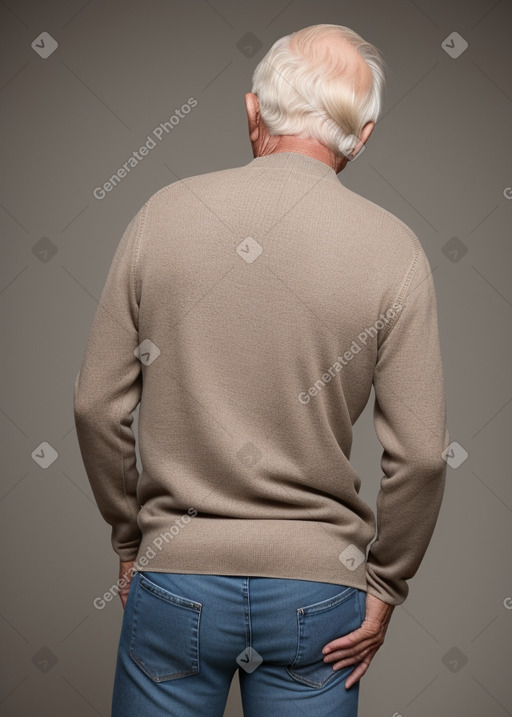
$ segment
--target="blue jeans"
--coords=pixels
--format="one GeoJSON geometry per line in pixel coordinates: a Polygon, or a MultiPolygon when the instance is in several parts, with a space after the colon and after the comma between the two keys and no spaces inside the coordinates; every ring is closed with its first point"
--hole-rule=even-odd
{"type": "Polygon", "coordinates": [[[331,663],[324,663],[321,650],[325,644],[360,627],[365,617],[366,592],[357,588],[328,583],[291,579],[142,571],[134,574],[125,608],[118,650],[111,717],[222,717],[234,673],[238,670],[244,717],[357,717],[359,681],[347,690],[343,684],[355,665],[334,671],[331,663]]]}

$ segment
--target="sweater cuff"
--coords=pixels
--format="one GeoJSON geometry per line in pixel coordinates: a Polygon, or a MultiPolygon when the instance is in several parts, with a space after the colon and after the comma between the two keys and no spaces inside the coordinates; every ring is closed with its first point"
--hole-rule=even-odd
{"type": "Polygon", "coordinates": [[[137,556],[142,539],[142,534],[136,522],[134,525],[117,525],[112,528],[111,540],[112,546],[119,559],[123,562],[135,561],[137,556]]]}

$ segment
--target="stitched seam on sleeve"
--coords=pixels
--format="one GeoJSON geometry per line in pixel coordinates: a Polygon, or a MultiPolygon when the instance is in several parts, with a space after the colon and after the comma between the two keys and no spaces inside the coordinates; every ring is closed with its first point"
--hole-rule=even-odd
{"type": "MultiPolygon", "coordinates": [[[[399,219],[398,222],[403,228],[407,229],[410,236],[413,241],[415,252],[410,264],[402,281],[402,283],[394,300],[394,304],[398,303],[400,305],[405,297],[409,288],[413,276],[419,263],[421,245],[418,239],[412,231],[404,224],[399,219]]],[[[401,315],[395,313],[395,316],[389,321],[381,335],[379,346],[379,348],[388,336],[397,319],[401,315]]]]}
{"type": "MultiPolygon", "coordinates": [[[[145,228],[146,219],[151,201],[151,197],[140,210],[139,225],[137,232],[137,241],[135,249],[133,253],[130,270],[130,294],[135,306],[137,303],[136,298],[135,275],[139,257],[141,243],[145,228]]],[[[123,413],[123,407],[128,393],[128,388],[121,399],[120,404],[117,422],[118,434],[118,438],[120,446],[121,460],[121,472],[124,496],[129,505],[126,481],[125,461],[125,456],[123,442],[121,434],[122,429],[121,420],[123,413]]],[[[133,432],[133,427],[130,428],[133,432]]]]}
{"type": "Polygon", "coordinates": [[[137,233],[137,243],[132,258],[130,273],[130,292],[131,298],[135,306],[137,304],[136,285],[136,271],[138,267],[141,243],[145,228],[146,220],[152,198],[150,198],[145,204],[141,210],[139,226],[137,233]]]}
{"type": "MultiPolygon", "coordinates": [[[[121,472],[123,484],[123,488],[124,496],[125,500],[131,509],[126,484],[125,467],[125,456],[123,446],[123,441],[121,435],[122,426],[120,418],[122,414],[123,408],[127,395],[127,391],[126,391],[121,399],[120,406],[117,423],[118,429],[118,438],[120,443],[121,461],[121,472]]],[[[135,519],[138,514],[138,510],[134,515],[135,519]]],[[[133,430],[133,421],[131,427],[132,432],[133,430]]]]}

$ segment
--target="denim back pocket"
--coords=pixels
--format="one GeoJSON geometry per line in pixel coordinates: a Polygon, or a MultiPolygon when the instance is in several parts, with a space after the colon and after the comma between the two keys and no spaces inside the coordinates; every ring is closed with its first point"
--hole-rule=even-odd
{"type": "Polygon", "coordinates": [[[130,648],[130,656],[139,667],[155,682],[159,682],[181,678],[199,673],[199,632],[202,604],[170,592],[149,580],[141,571],[134,586],[135,590],[133,597],[133,615],[130,648]]]}
{"type": "Polygon", "coordinates": [[[322,649],[326,644],[359,628],[364,619],[365,592],[353,587],[347,587],[339,594],[325,600],[306,606],[297,608],[297,649],[294,661],[286,667],[288,674],[297,681],[314,688],[321,688],[335,678],[344,679],[355,666],[354,664],[336,671],[332,667],[334,663],[324,663],[322,649]]]}

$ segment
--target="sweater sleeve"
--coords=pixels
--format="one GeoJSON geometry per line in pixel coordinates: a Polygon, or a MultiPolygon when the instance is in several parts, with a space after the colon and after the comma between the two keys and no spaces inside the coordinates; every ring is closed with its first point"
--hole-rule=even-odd
{"type": "Polygon", "coordinates": [[[366,567],[367,591],[390,604],[399,605],[406,599],[409,589],[406,581],[414,576],[425,554],[437,521],[445,486],[446,466],[442,453],[449,443],[446,419],[443,372],[441,359],[436,298],[430,264],[416,237],[416,252],[397,298],[400,308],[387,333],[380,339],[373,383],[375,392],[374,423],[376,434],[383,448],[381,467],[383,473],[377,498],[377,538],[370,546],[366,567]]]}
{"type": "Polygon", "coordinates": [[[134,352],[139,344],[138,329],[138,309],[135,272],[138,246],[142,232],[147,205],[144,205],[129,223],[117,247],[92,323],[81,368],[76,378],[74,388],[74,415],[78,441],[86,473],[101,515],[112,528],[111,539],[113,549],[124,562],[135,559],[142,536],[137,521],[139,506],[136,495],[138,472],[136,464],[135,437],[132,429],[133,413],[140,401],[142,388],[141,364],[134,352]]]}

